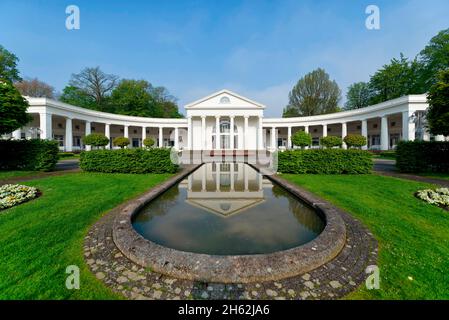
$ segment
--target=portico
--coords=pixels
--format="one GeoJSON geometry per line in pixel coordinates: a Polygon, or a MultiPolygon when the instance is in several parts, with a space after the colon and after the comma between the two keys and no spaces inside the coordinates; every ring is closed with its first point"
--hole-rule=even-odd
{"type": "Polygon", "coordinates": [[[447,138],[440,136],[433,137],[425,130],[425,112],[428,107],[426,95],[410,95],[364,108],[330,114],[306,117],[282,118],[264,118],[265,106],[228,90],[222,90],[186,105],[186,118],[180,119],[150,118],[127,116],[90,110],[44,98],[27,98],[30,105],[28,110],[33,120],[26,126],[15,131],[3,138],[24,139],[36,138],[57,140],[62,151],[77,151],[89,148],[83,144],[83,137],[91,133],[101,133],[110,139],[110,144],[105,148],[114,148],[112,142],[115,137],[126,137],[130,139],[130,147],[141,147],[144,139],[151,136],[157,147],[171,147],[177,150],[211,151],[220,150],[268,150],[272,151],[292,148],[291,136],[300,129],[310,133],[312,137],[312,148],[317,148],[321,138],[330,135],[344,137],[348,134],[360,134],[367,137],[368,144],[364,149],[384,150],[393,149],[400,140],[433,140],[441,141],[447,138]]]}

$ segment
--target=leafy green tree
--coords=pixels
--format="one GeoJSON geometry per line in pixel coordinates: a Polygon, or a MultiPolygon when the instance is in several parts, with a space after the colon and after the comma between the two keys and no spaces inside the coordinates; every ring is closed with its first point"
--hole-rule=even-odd
{"type": "Polygon", "coordinates": [[[128,146],[130,144],[130,140],[128,138],[124,137],[117,137],[113,140],[113,144],[116,146],[118,146],[123,149],[123,148],[128,146]]]}
{"type": "Polygon", "coordinates": [[[111,97],[111,104],[114,105],[116,112],[120,114],[145,117],[152,117],[155,113],[154,107],[156,103],[149,91],[150,85],[146,80],[131,80],[123,79],[112,92],[111,97]]]}
{"type": "Polygon", "coordinates": [[[143,145],[148,148],[150,148],[154,146],[155,142],[155,140],[149,137],[147,139],[146,137],[143,141],[143,145]]]}
{"type": "Polygon", "coordinates": [[[349,86],[346,96],[345,110],[359,109],[364,107],[369,106],[370,102],[372,98],[372,92],[371,88],[368,83],[364,82],[358,82],[349,86]]]}
{"type": "Polygon", "coordinates": [[[305,133],[307,132],[301,130],[296,132],[291,136],[291,140],[293,145],[301,147],[303,150],[303,148],[311,145],[312,143],[312,138],[310,134],[311,133],[305,133]]]}
{"type": "Polygon", "coordinates": [[[98,133],[92,133],[88,135],[86,135],[83,139],[83,141],[85,145],[89,145],[93,147],[103,147],[107,145],[108,145],[109,141],[109,137],[108,139],[105,135],[98,133]]]}
{"type": "Polygon", "coordinates": [[[59,99],[62,102],[88,109],[96,109],[96,103],[94,98],[88,95],[83,91],[80,89],[73,86],[66,86],[63,90],[63,91],[59,99]]]}
{"type": "Polygon", "coordinates": [[[422,78],[427,92],[431,85],[438,81],[437,77],[439,72],[448,68],[449,68],[449,28],[439,32],[439,33],[430,40],[428,45],[421,51],[419,56],[421,62],[424,64],[422,78]]]}
{"type": "Polygon", "coordinates": [[[112,93],[110,102],[115,108],[116,113],[135,116],[169,118],[177,118],[181,117],[178,111],[178,107],[173,98],[164,87],[154,87],[147,81],[141,80],[123,79],[113,91],[112,93]]]}
{"type": "Polygon", "coordinates": [[[372,89],[373,95],[370,100],[370,104],[374,104],[397,98],[405,95],[414,94],[420,94],[425,92],[421,79],[422,79],[422,64],[416,59],[410,61],[401,54],[399,59],[393,58],[389,64],[385,65],[372,76],[369,83],[370,88],[372,89]]]}
{"type": "Polygon", "coordinates": [[[341,146],[343,142],[341,138],[336,136],[325,136],[327,137],[322,137],[320,140],[320,145],[326,147],[326,148],[341,147],[341,146]]]}
{"type": "Polygon", "coordinates": [[[283,113],[283,117],[308,116],[331,113],[339,111],[338,104],[341,98],[341,91],[335,81],[330,79],[329,75],[324,70],[319,68],[301,78],[289,93],[289,103],[283,113]]]}
{"type": "Polygon", "coordinates": [[[29,105],[26,99],[24,99],[20,93],[13,85],[10,81],[0,80],[0,134],[6,134],[10,133],[19,128],[25,125],[33,119],[30,116],[27,112],[27,109],[29,105]]]}
{"type": "Polygon", "coordinates": [[[449,136],[449,69],[440,72],[438,76],[438,82],[431,86],[428,96],[429,108],[426,116],[428,121],[429,131],[434,135],[440,135],[449,136]]]}
{"type": "Polygon", "coordinates": [[[19,77],[19,72],[17,68],[17,64],[18,60],[17,56],[7,50],[2,46],[0,44],[0,79],[2,79],[11,82],[21,81],[22,80],[20,76],[19,77]]]}
{"type": "Polygon", "coordinates": [[[357,134],[348,134],[345,138],[344,136],[344,141],[349,148],[353,147],[358,148],[360,148],[366,145],[367,144],[367,140],[365,136],[357,134]]]}

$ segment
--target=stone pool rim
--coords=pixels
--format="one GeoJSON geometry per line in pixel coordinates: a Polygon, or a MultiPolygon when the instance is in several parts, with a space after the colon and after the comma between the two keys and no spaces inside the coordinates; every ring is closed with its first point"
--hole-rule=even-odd
{"type": "MultiPolygon", "coordinates": [[[[346,227],[336,208],[283,179],[275,175],[265,175],[265,177],[279,185],[294,196],[311,206],[323,219],[325,223],[324,229],[316,238],[305,244],[293,248],[266,254],[238,255],[212,255],[182,251],[160,245],[145,238],[136,231],[132,225],[132,218],[147,204],[176,184],[201,166],[201,164],[185,168],[178,174],[161,184],[151,189],[142,195],[126,203],[121,211],[115,212],[112,234],[115,245],[127,258],[151,271],[177,278],[203,282],[232,283],[248,283],[262,281],[278,280],[302,274],[317,268],[336,257],[344,247],[346,240],[346,227]]],[[[253,165],[247,164],[261,173],[264,173],[253,165]]]]}

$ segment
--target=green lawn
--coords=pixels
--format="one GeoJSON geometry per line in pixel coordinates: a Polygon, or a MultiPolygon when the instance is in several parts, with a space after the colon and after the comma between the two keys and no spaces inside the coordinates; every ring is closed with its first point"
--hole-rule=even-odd
{"type": "Polygon", "coordinates": [[[413,194],[417,189],[431,187],[426,184],[376,175],[283,175],[283,177],[307,189],[337,205],[361,220],[373,233],[378,240],[380,248],[379,261],[381,280],[380,289],[369,291],[363,287],[347,297],[351,299],[449,299],[449,212],[416,199],[413,194]],[[407,278],[412,276],[413,280],[407,278]]]}
{"type": "Polygon", "coordinates": [[[169,174],[150,175],[77,173],[30,181],[22,184],[38,187],[43,193],[40,198],[7,210],[0,211],[0,299],[100,299],[119,298],[90,273],[83,260],[83,238],[90,226],[106,212],[126,200],[138,195],[153,186],[168,178],[169,174]],[[81,290],[69,290],[65,288],[65,270],[68,265],[76,265],[80,267],[81,275],[81,290]]]}
{"type": "Polygon", "coordinates": [[[41,172],[37,171],[0,171],[0,180],[8,179],[10,178],[19,177],[37,174],[41,172]]]}

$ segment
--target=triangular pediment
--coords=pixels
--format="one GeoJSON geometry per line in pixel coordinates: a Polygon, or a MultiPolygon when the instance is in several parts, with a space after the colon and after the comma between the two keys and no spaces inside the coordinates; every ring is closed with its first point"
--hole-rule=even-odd
{"type": "Polygon", "coordinates": [[[218,214],[223,217],[227,217],[246,210],[250,208],[258,205],[264,202],[264,199],[187,199],[186,202],[192,205],[206,210],[213,213],[218,214]]]}
{"type": "Polygon", "coordinates": [[[265,107],[263,104],[253,101],[245,97],[238,95],[238,94],[226,89],[224,89],[210,95],[188,104],[184,107],[187,109],[216,108],[230,108],[228,109],[237,108],[260,109],[264,109],[265,107]]]}

